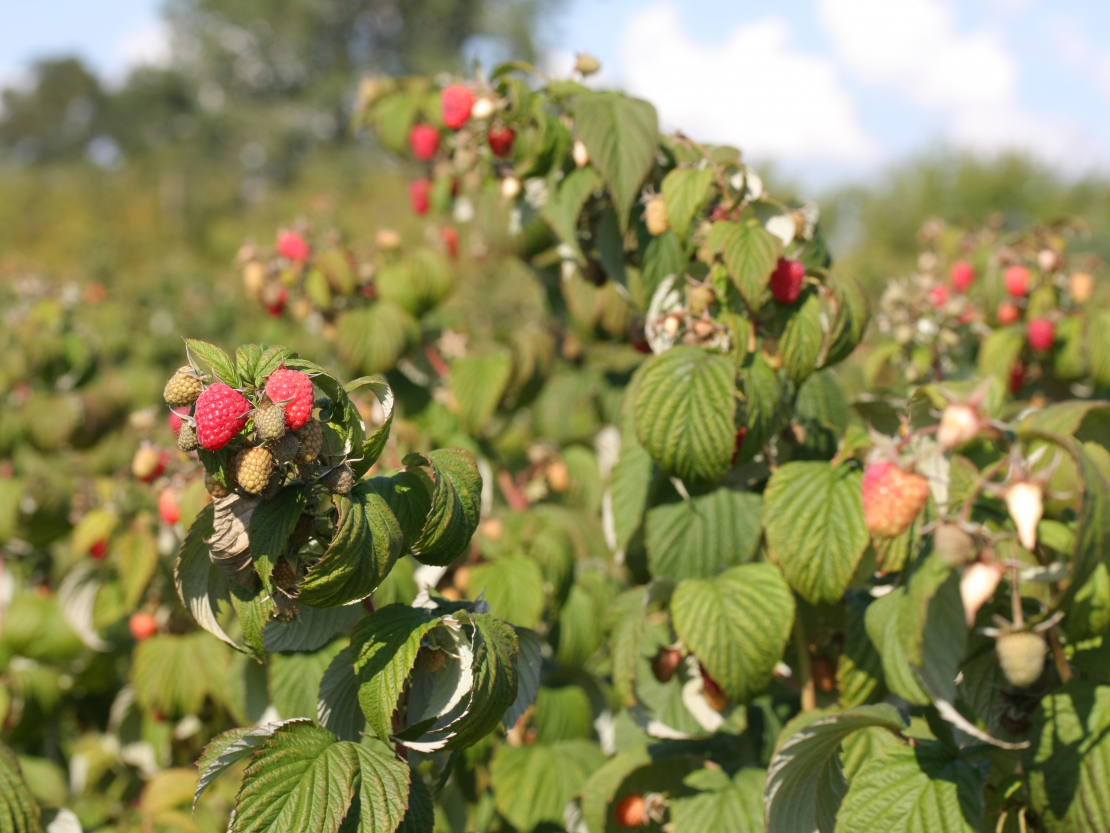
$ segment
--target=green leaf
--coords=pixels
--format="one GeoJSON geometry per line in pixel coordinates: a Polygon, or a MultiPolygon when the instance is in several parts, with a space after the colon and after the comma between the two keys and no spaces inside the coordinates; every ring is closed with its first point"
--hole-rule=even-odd
{"type": "Polygon", "coordinates": [[[135,689],[137,702],[145,709],[160,712],[169,718],[199,713],[210,690],[221,684],[226,659],[216,643],[208,642],[207,637],[199,632],[183,636],[171,635],[157,635],[139,643],[134,652],[131,670],[131,682],[135,689]]]}
{"type": "Polygon", "coordinates": [[[781,567],[791,586],[810,603],[837,602],[847,588],[869,541],[863,513],[859,473],[846,466],[834,467],[822,462],[791,462],[778,469],[772,476],[764,493],[763,522],[767,540],[772,556],[781,567]]]}
{"type": "Polygon", "coordinates": [[[516,634],[511,627],[487,614],[471,614],[475,629],[474,684],[470,704],[466,714],[456,726],[456,733],[446,744],[447,749],[465,748],[478,742],[497,726],[505,712],[516,700],[518,685],[516,663],[520,652],[516,634]]]}
{"type": "Polygon", "coordinates": [[[509,351],[502,350],[483,356],[476,355],[457,360],[452,364],[450,382],[452,393],[458,406],[458,416],[464,430],[473,434],[481,434],[483,426],[493,416],[508,384],[512,371],[512,357],[509,351]]]}
{"type": "Polygon", "coordinates": [[[702,769],[685,778],[685,786],[703,789],[710,786],[710,779],[714,789],[707,789],[693,796],[674,799],[671,808],[671,823],[676,833],[703,833],[707,831],[729,831],[733,833],[762,833],[764,826],[763,791],[766,775],[765,770],[747,767],[738,770],[731,780],[723,770],[702,769]]]}
{"type": "Polygon", "coordinates": [[[778,376],[761,354],[754,354],[740,372],[747,414],[745,421],[747,431],[737,463],[746,462],[762,452],[766,443],[782,429],[783,389],[778,376]]]}
{"type": "Polygon", "coordinates": [[[7,833],[39,833],[41,810],[25,783],[19,763],[14,753],[5,745],[0,742],[0,831],[7,833]]]}
{"type": "Polygon", "coordinates": [[[794,600],[789,588],[778,569],[769,563],[755,563],[731,568],[712,579],[687,580],[679,585],[671,601],[671,611],[676,633],[730,698],[745,703],[770,683],[773,669],[780,660],[790,635],[794,617],[794,600]]]}
{"type": "Polygon", "coordinates": [[[220,348],[209,343],[193,339],[184,339],[188,351],[208,365],[218,379],[233,388],[241,387],[243,382],[239,374],[234,361],[220,348]]]}
{"type": "Polygon", "coordinates": [[[360,708],[358,680],[353,667],[354,655],[352,647],[348,646],[336,654],[321,678],[315,712],[317,721],[323,726],[343,740],[357,741],[366,728],[366,719],[360,708]]]}
{"type": "Polygon", "coordinates": [[[295,352],[283,346],[274,346],[264,350],[258,358],[255,367],[253,378],[256,387],[264,387],[265,381],[273,372],[282,366],[285,360],[296,356],[295,352]]]}
{"type": "Polygon", "coordinates": [[[321,607],[335,607],[364,598],[373,592],[392,568],[400,553],[402,541],[401,528],[386,502],[367,481],[360,481],[348,495],[335,495],[333,499],[338,510],[338,520],[334,537],[319,562],[309,569],[301,584],[299,600],[305,604],[321,607]]]}
{"type": "Polygon", "coordinates": [[[261,633],[266,652],[295,651],[315,651],[323,646],[339,633],[347,631],[362,615],[364,611],[360,605],[349,605],[332,608],[316,608],[298,603],[293,620],[274,619],[266,623],[261,633]]]}
{"type": "Polygon", "coordinates": [[[429,611],[400,605],[390,605],[380,609],[358,623],[351,639],[351,648],[355,657],[353,665],[359,685],[359,701],[370,727],[380,739],[387,739],[392,732],[391,719],[399,697],[414,666],[422,638],[435,626],[438,620],[429,611]]]}
{"type": "Polygon", "coordinates": [[[875,726],[899,734],[908,726],[896,709],[888,705],[858,707],[814,720],[780,745],[770,764],[764,795],[768,831],[775,833],[832,833],[836,825],[838,808],[848,788],[842,772],[839,755],[841,743],[855,731],[875,726]]]}
{"type": "Polygon", "coordinates": [[[449,564],[469,549],[470,541],[479,523],[482,479],[474,460],[465,450],[457,448],[445,448],[422,454],[409,454],[402,462],[410,469],[429,470],[434,487],[431,506],[420,537],[411,547],[413,554],[426,564],[442,566],[449,564]]]}
{"type": "Polygon", "coordinates": [[[433,833],[435,822],[435,808],[432,793],[423,780],[416,772],[412,772],[409,786],[408,805],[405,815],[395,833],[433,833]]]}
{"type": "Polygon", "coordinates": [[[895,749],[866,763],[853,780],[837,817],[837,830],[843,833],[869,833],[880,830],[892,833],[915,833],[919,831],[951,831],[955,833],[976,833],[982,829],[983,804],[982,800],[983,776],[977,768],[967,761],[951,757],[939,744],[919,741],[917,746],[895,749]]]}
{"type": "Polygon", "coordinates": [[[828,342],[829,346],[821,366],[827,367],[838,363],[848,358],[862,339],[866,331],[870,318],[870,303],[867,295],[858,281],[851,277],[841,275],[830,283],[836,298],[836,312],[832,322],[828,342]]]}
{"type": "Polygon", "coordinates": [[[256,375],[257,366],[262,354],[262,350],[260,346],[255,344],[246,344],[238,347],[235,352],[235,364],[240,377],[245,380],[254,380],[256,375]]]}
{"type": "Polygon", "coordinates": [[[290,485],[282,489],[272,499],[261,501],[252,513],[248,528],[251,557],[258,572],[266,586],[270,587],[270,577],[277,560],[281,556],[306,504],[305,496],[300,485],[290,485]]]}
{"type": "Polygon", "coordinates": [[[647,513],[645,538],[652,575],[669,577],[677,581],[689,578],[711,578],[723,569],[749,561],[754,557],[761,539],[760,513],[763,499],[757,494],[720,488],[709,493],[652,507],[647,513]]]}
{"type": "Polygon", "coordinates": [[[1097,385],[1104,387],[1110,384],[1110,314],[1100,310],[1093,313],[1088,326],[1091,373],[1097,385]]]}
{"type": "Polygon", "coordinates": [[[349,461],[356,478],[362,478],[378,460],[383,452],[390,434],[394,413],[394,395],[392,390],[384,380],[374,377],[362,377],[347,384],[344,388],[348,394],[362,387],[369,387],[379,402],[385,414],[385,421],[363,440],[359,459],[349,461]]]}
{"type": "Polygon", "coordinates": [[[217,618],[221,600],[230,605],[227,574],[211,561],[208,547],[203,540],[213,533],[214,507],[208,504],[199,514],[187,533],[179,551],[174,567],[174,578],[178,596],[182,604],[201,627],[237,650],[243,649],[225,633],[217,618]]]}
{"type": "Polygon", "coordinates": [[[658,464],[667,472],[689,482],[716,482],[727,472],[735,445],[734,418],[736,403],[732,364],[726,357],[688,346],[677,346],[651,360],[644,373],[635,406],[635,421],[638,440],[658,464]]]}
{"type": "Polygon", "coordinates": [[[490,765],[490,776],[496,809],[518,830],[529,831],[546,821],[562,830],[564,809],[569,801],[580,792],[591,774],[605,763],[605,755],[596,743],[580,739],[564,741],[549,745],[521,746],[502,745],[497,748],[490,765]]]}
{"type": "Polygon", "coordinates": [[[996,329],[980,344],[977,363],[979,375],[984,378],[992,376],[1008,384],[1013,365],[1018,360],[1025,343],[1025,334],[1023,325],[996,329]]]}
{"type": "Polygon", "coordinates": [[[230,585],[231,595],[231,602],[243,632],[243,639],[249,652],[259,663],[265,663],[266,657],[263,634],[264,629],[277,610],[273,595],[259,582],[250,591],[236,581],[230,585]]]}
{"type": "Polygon", "coordinates": [[[299,717],[313,719],[317,717],[318,694],[324,674],[334,658],[342,648],[344,640],[335,640],[322,649],[311,652],[292,652],[272,654],[269,663],[269,689],[270,701],[284,720],[299,717]]]}
{"type": "Polygon", "coordinates": [[[557,636],[555,642],[555,658],[561,664],[569,667],[586,665],[603,643],[605,611],[615,592],[610,592],[611,585],[601,583],[605,579],[595,572],[594,575],[602,581],[588,584],[583,580],[573,585],[559,612],[557,636]]]}
{"type": "Polygon", "coordinates": [[[196,763],[198,771],[198,780],[194,796],[193,806],[195,811],[197,801],[210,784],[235,762],[253,754],[283,723],[266,723],[256,727],[236,728],[218,735],[211,740],[196,763]]]}
{"type": "Polygon", "coordinates": [[[865,626],[870,639],[878,649],[882,659],[883,676],[891,692],[917,705],[928,705],[931,699],[923,690],[906,657],[899,627],[900,610],[907,591],[903,586],[870,603],[865,616],[865,626]]]}
{"type": "Polygon", "coordinates": [[[705,198],[710,185],[713,183],[714,173],[710,167],[700,169],[690,168],[677,168],[668,173],[662,182],[661,189],[670,226],[679,238],[686,239],[691,222],[705,198]]]}
{"type": "Polygon", "coordinates": [[[535,700],[532,724],[536,731],[535,743],[543,745],[548,745],[562,741],[578,739],[589,739],[593,733],[593,711],[589,696],[582,687],[575,685],[566,685],[558,687],[540,687],[535,700]]]}
{"type": "Polygon", "coordinates": [[[409,548],[419,539],[432,505],[432,484],[422,470],[415,471],[402,471],[387,477],[382,476],[371,478],[368,482],[371,489],[383,498],[392,511],[400,526],[404,547],[409,548]]]}
{"type": "Polygon", "coordinates": [[[338,338],[337,347],[340,355],[348,366],[368,374],[380,373],[392,369],[400,358],[419,337],[419,327],[412,315],[399,305],[388,300],[380,300],[370,306],[344,312],[337,321],[338,338]]]}
{"type": "Polygon", "coordinates": [[[612,470],[610,485],[615,536],[617,550],[624,550],[642,523],[653,479],[654,463],[642,445],[627,437],[622,444],[619,460],[612,470]]]}
{"type": "Polygon", "coordinates": [[[840,706],[847,708],[874,703],[882,699],[886,692],[882,671],[882,660],[877,647],[867,632],[865,624],[865,615],[869,600],[867,595],[852,593],[847,598],[847,625],[843,650],[839,658],[837,677],[840,706]]]}
{"type": "Polygon", "coordinates": [[[706,244],[713,254],[720,253],[731,279],[749,308],[755,313],[760,310],[765,292],[781,251],[781,242],[756,222],[719,221],[713,224],[706,244]]]}
{"type": "Polygon", "coordinates": [[[956,679],[967,647],[968,633],[960,590],[960,575],[946,567],[934,552],[924,559],[908,581],[905,599],[900,607],[898,625],[906,659],[917,673],[924,689],[933,697],[952,703],[956,696],[956,679]]]}
{"type": "Polygon", "coordinates": [[[669,230],[662,235],[650,239],[642,251],[641,265],[645,307],[667,277],[678,273],[685,268],[687,261],[680,242],[673,231],[669,230]]]}
{"type": "Polygon", "coordinates": [[[820,306],[816,293],[808,292],[800,304],[792,313],[786,325],[780,345],[785,369],[795,385],[799,385],[813,373],[819,360],[823,338],[820,306]]]}
{"type": "MultiPolygon", "coordinates": [[[[352,744],[359,766],[360,773],[358,798],[360,806],[360,833],[394,833],[406,818],[412,772],[405,763],[397,759],[390,748],[378,740],[367,738],[358,744],[352,744]]],[[[418,825],[420,817],[414,817],[407,820],[414,825],[418,825]]],[[[426,801],[420,815],[426,816],[428,806],[426,801]]]]}
{"type": "Polygon", "coordinates": [[[1110,687],[1087,681],[1075,681],[1045,696],[1036,715],[1037,740],[1030,780],[1035,806],[1040,812],[1047,829],[1052,832],[1099,833],[1110,828],[1110,687]]]}
{"type": "Polygon", "coordinates": [[[157,569],[159,560],[158,543],[152,534],[147,530],[133,529],[122,535],[114,546],[120,557],[119,568],[120,581],[124,591],[124,604],[129,611],[137,608],[150,581],[157,569]]]}
{"type": "Polygon", "coordinates": [[[623,287],[628,284],[624,261],[625,256],[623,231],[619,226],[616,214],[610,206],[602,210],[593,232],[593,239],[601,266],[610,281],[623,287]]]}
{"type": "Polygon", "coordinates": [[[653,166],[658,136],[658,123],[655,108],[647,102],[611,92],[583,94],[577,101],[574,114],[577,134],[589,151],[591,164],[597,167],[609,188],[616,206],[622,232],[627,230],[630,209],[640,190],[641,184],[653,166]]]}
{"type": "Polygon", "coordinates": [[[516,628],[519,650],[516,666],[518,683],[516,699],[502,717],[502,725],[507,730],[512,728],[533,702],[538,692],[543,661],[541,639],[534,631],[524,628],[516,628]]]}
{"type": "Polygon", "coordinates": [[[607,626],[612,632],[609,644],[613,665],[612,675],[614,689],[622,704],[629,707],[637,701],[634,685],[636,663],[639,659],[646,621],[647,609],[647,588],[628,589],[614,600],[607,615],[607,626]]]}
{"type": "Polygon", "coordinates": [[[543,217],[565,243],[571,246],[579,263],[585,264],[585,258],[582,253],[578,239],[578,216],[591,193],[601,187],[601,179],[591,166],[574,170],[564,178],[557,190],[549,189],[548,198],[541,211],[543,217]]]}
{"type": "Polygon", "coordinates": [[[533,629],[540,620],[546,601],[543,575],[538,564],[532,559],[523,555],[507,555],[473,567],[470,571],[470,594],[474,598],[483,593],[492,614],[512,624],[533,629]]]}

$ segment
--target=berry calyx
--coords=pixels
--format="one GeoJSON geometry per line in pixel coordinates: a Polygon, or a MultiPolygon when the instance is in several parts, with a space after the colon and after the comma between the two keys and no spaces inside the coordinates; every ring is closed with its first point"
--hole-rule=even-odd
{"type": "Polygon", "coordinates": [[[177,523],[180,518],[180,510],[177,501],[175,491],[168,487],[160,493],[159,500],[159,510],[162,521],[169,525],[173,525],[177,523]]]}
{"type": "Polygon", "coordinates": [[[1048,351],[1052,346],[1055,340],[1055,323],[1047,318],[1036,318],[1027,322],[1026,331],[1028,342],[1035,351],[1042,352],[1048,351]]]}
{"type": "Polygon", "coordinates": [[[1014,297],[1023,297],[1027,294],[1029,279],[1029,271],[1026,267],[1019,265],[1014,265],[1007,268],[1004,274],[1004,282],[1007,292],[1014,297]]]}
{"type": "Polygon", "coordinates": [[[171,408],[182,407],[190,405],[197,400],[203,390],[202,382],[194,373],[192,367],[187,365],[180,368],[165,385],[164,392],[164,399],[171,408]]]}
{"type": "Polygon", "coordinates": [[[931,306],[937,309],[944,307],[948,299],[948,290],[946,286],[942,284],[938,284],[929,289],[928,295],[928,299],[931,306]]]}
{"type": "Polygon", "coordinates": [[[440,139],[439,131],[430,124],[415,124],[410,131],[408,140],[410,148],[415,158],[419,161],[425,162],[433,158],[438,150],[440,139]]]}
{"type": "Polygon", "coordinates": [[[500,158],[508,156],[511,151],[512,146],[515,139],[515,132],[513,129],[503,125],[499,125],[490,128],[487,134],[487,140],[494,155],[500,158]]]}
{"type": "Polygon", "coordinates": [[[682,660],[682,654],[678,649],[670,646],[661,646],[652,661],[651,666],[653,674],[660,683],[667,683],[673,678],[682,660]]]}
{"type": "Polygon", "coordinates": [[[131,634],[136,641],[143,641],[150,638],[156,634],[158,630],[157,622],[154,616],[149,613],[140,611],[132,614],[129,620],[129,630],[131,634]]]}
{"type": "Polygon", "coordinates": [[[456,130],[462,127],[470,117],[475,101],[475,96],[471,90],[461,84],[454,84],[444,89],[441,94],[441,107],[443,120],[446,126],[456,130]]]}
{"type": "Polygon", "coordinates": [[[420,215],[426,214],[430,206],[430,196],[432,185],[431,181],[425,178],[421,178],[411,182],[409,186],[409,191],[410,201],[414,212],[420,215]]]}
{"type": "Polygon", "coordinates": [[[650,198],[646,203],[644,209],[644,222],[651,236],[659,236],[665,233],[669,228],[669,220],[665,202],[662,196],[657,195],[650,198]]]}
{"type": "Polygon", "coordinates": [[[999,636],[996,642],[996,652],[1003,674],[1011,685],[1024,688],[1033,684],[1041,675],[1044,669],[1047,646],[1044,636],[1031,632],[1025,631],[1008,633],[999,636]]]}
{"type": "Polygon", "coordinates": [[[872,535],[882,538],[894,538],[908,528],[925,504],[929,494],[928,482],[925,477],[904,470],[890,461],[880,461],[867,466],[862,480],[862,499],[868,530],[872,535]]]}
{"type": "Polygon", "coordinates": [[[975,269],[970,263],[961,260],[954,263],[951,268],[950,273],[950,278],[953,288],[958,292],[965,293],[974,281],[975,277],[975,269]]]}
{"type": "Polygon", "coordinates": [[[640,793],[632,793],[622,797],[616,804],[614,808],[614,820],[618,827],[629,828],[641,827],[647,825],[650,820],[645,811],[645,799],[640,793]]]}
{"type": "Polygon", "coordinates": [[[208,451],[216,451],[223,448],[246,425],[251,406],[250,402],[239,392],[222,383],[216,383],[208,387],[197,400],[195,411],[196,429],[200,445],[208,451]]]}
{"type": "Polygon", "coordinates": [[[771,276],[769,283],[769,289],[777,302],[787,304],[791,304],[798,300],[804,282],[805,274],[805,265],[799,261],[779,258],[775,269],[771,276]]]}
{"type": "Polygon", "coordinates": [[[1005,301],[998,305],[996,316],[999,324],[1005,326],[1015,323],[1021,316],[1020,310],[1015,304],[1005,301]]]}
{"type": "Polygon", "coordinates": [[[261,494],[269,483],[274,464],[273,458],[269,450],[263,447],[253,447],[240,452],[234,459],[232,465],[232,475],[242,489],[251,494],[261,494]]]}
{"type": "Polygon", "coordinates": [[[276,244],[276,248],[279,255],[295,262],[302,262],[308,259],[310,252],[307,242],[298,233],[291,231],[286,231],[279,234],[276,244]]]}
{"type": "Polygon", "coordinates": [[[265,391],[272,403],[283,403],[285,426],[291,430],[299,429],[311,419],[314,400],[311,378],[304,372],[282,368],[273,372],[267,381],[265,391]]]}

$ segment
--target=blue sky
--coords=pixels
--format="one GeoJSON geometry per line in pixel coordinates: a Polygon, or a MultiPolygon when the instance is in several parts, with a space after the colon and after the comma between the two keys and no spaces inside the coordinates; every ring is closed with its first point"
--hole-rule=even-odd
{"type": "MultiPolygon", "coordinates": [[[[568,72],[575,51],[588,50],[604,63],[599,82],[648,97],[658,106],[663,123],[707,140],[737,143],[755,160],[773,160],[799,179],[817,184],[868,175],[909,154],[948,144],[988,154],[1011,148],[1027,150],[1073,176],[1110,171],[1110,52],[1103,45],[1110,36],[1110,3],[1100,0],[789,0],[757,3],[746,0],[568,0],[545,32],[549,52],[545,64],[553,71],[568,72]]],[[[0,51],[0,82],[18,79],[21,66],[42,55],[76,52],[116,80],[135,62],[155,60],[166,53],[165,30],[159,23],[159,0],[49,0],[29,5],[6,0],[0,51]]]]}

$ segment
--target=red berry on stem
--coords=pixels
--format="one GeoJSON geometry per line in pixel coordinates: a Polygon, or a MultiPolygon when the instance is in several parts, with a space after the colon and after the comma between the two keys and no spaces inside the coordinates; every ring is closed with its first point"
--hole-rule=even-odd
{"type": "Polygon", "coordinates": [[[1015,265],[1007,268],[1004,275],[1004,281],[1007,292],[1011,295],[1017,297],[1023,297],[1028,293],[1029,271],[1025,266],[1015,265]]]}
{"type": "Polygon", "coordinates": [[[278,254],[295,262],[302,262],[307,260],[310,251],[307,242],[297,233],[287,230],[279,235],[277,241],[277,248],[278,254]]]}
{"type": "Polygon", "coordinates": [[[159,497],[159,509],[162,519],[166,524],[171,525],[176,524],[180,518],[180,510],[177,502],[175,493],[172,488],[166,488],[161,493],[159,497]]]}
{"type": "Polygon", "coordinates": [[[793,304],[799,297],[805,276],[805,265],[799,261],[779,258],[775,270],[770,278],[769,287],[772,294],[776,301],[787,304],[793,304]]]}
{"type": "Polygon", "coordinates": [[[449,256],[454,259],[458,257],[459,245],[459,236],[457,230],[451,227],[445,227],[440,230],[440,236],[446,247],[449,256]]]}
{"type": "Polygon", "coordinates": [[[621,798],[614,807],[614,819],[618,827],[627,828],[644,827],[649,821],[645,811],[645,799],[640,793],[631,793],[621,798]]]}
{"type": "Polygon", "coordinates": [[[948,290],[945,285],[939,284],[931,288],[928,293],[929,302],[931,306],[938,309],[943,307],[947,303],[948,297],[948,290]]]}
{"type": "Polygon", "coordinates": [[[410,201],[414,212],[420,215],[427,213],[430,205],[430,195],[432,184],[430,180],[425,178],[421,178],[410,183],[409,188],[410,201]]]}
{"type": "Polygon", "coordinates": [[[420,161],[427,161],[433,158],[438,150],[440,139],[439,131],[431,125],[425,124],[417,124],[412,127],[409,136],[409,145],[415,158],[420,161]]]}
{"type": "Polygon", "coordinates": [[[89,548],[88,552],[91,557],[97,560],[101,560],[106,556],[108,543],[107,540],[102,538],[94,542],[89,548]]]}
{"type": "Polygon", "coordinates": [[[216,451],[224,447],[246,424],[251,407],[250,402],[239,392],[222,383],[217,383],[208,387],[197,400],[195,415],[198,440],[201,446],[209,451],[216,451]]]}
{"type": "Polygon", "coordinates": [[[505,157],[510,153],[515,136],[515,132],[510,128],[506,126],[495,126],[490,128],[487,134],[487,139],[494,155],[498,157],[505,157]]]}
{"type": "Polygon", "coordinates": [[[136,612],[129,618],[129,629],[133,637],[138,641],[143,641],[155,635],[158,629],[157,622],[154,616],[145,612],[136,612]]]}
{"type": "Polygon", "coordinates": [[[970,263],[961,260],[953,264],[950,271],[950,277],[953,288],[958,292],[966,292],[973,282],[975,278],[975,272],[974,268],[970,263]]]}
{"type": "Polygon", "coordinates": [[[1007,301],[999,304],[997,311],[997,319],[999,324],[1006,326],[1016,322],[1020,317],[1020,309],[1014,304],[1007,301]]]}
{"type": "Polygon", "coordinates": [[[880,461],[867,466],[862,480],[862,499],[868,531],[876,537],[889,538],[896,537],[911,524],[926,502],[929,494],[928,481],[923,476],[905,471],[890,461],[880,461]]]}
{"type": "Polygon", "coordinates": [[[1036,318],[1027,322],[1027,338],[1031,347],[1038,352],[1044,352],[1051,348],[1055,339],[1055,324],[1047,318],[1036,318]]]}
{"type": "Polygon", "coordinates": [[[278,368],[268,379],[265,387],[266,393],[272,402],[285,403],[285,424],[288,429],[295,430],[305,425],[311,417],[314,401],[314,397],[311,378],[301,371],[278,368]]]}
{"type": "Polygon", "coordinates": [[[475,100],[474,94],[465,86],[456,84],[443,89],[441,96],[441,105],[443,120],[448,127],[456,130],[462,127],[470,117],[475,100]]]}

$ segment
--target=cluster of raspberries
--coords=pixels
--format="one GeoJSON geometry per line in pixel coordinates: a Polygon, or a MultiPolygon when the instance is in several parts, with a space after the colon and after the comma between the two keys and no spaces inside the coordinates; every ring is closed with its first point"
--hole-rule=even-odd
{"type": "MultiPolygon", "coordinates": [[[[221,382],[206,383],[206,379],[188,365],[179,369],[167,383],[164,392],[165,402],[182,416],[177,443],[182,451],[189,452],[200,448],[214,452],[231,445],[234,450],[225,473],[228,485],[244,493],[269,498],[276,494],[293,469],[301,479],[319,479],[330,491],[344,493],[355,483],[350,468],[344,464],[329,469],[320,460],[324,437],[321,423],[313,418],[314,398],[312,381],[307,373],[282,367],[274,371],[266,380],[264,388],[239,391],[221,382]],[[188,414],[180,413],[186,406],[191,410],[188,414]]],[[[226,497],[231,491],[210,474],[204,479],[208,490],[215,498],[226,497]]]]}

